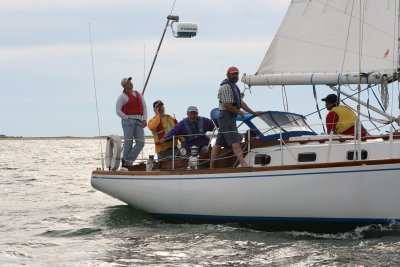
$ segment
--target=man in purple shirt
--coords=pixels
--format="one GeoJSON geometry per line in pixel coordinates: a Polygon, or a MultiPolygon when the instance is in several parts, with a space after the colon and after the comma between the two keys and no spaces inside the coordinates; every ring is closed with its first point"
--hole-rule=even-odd
{"type": "Polygon", "coordinates": [[[179,122],[179,123],[158,142],[163,143],[168,140],[170,140],[173,136],[184,135],[185,140],[182,144],[182,147],[186,149],[189,153],[191,146],[198,146],[200,153],[205,152],[209,143],[210,139],[205,132],[214,130],[215,125],[210,119],[203,117],[198,116],[198,111],[197,107],[193,106],[189,106],[187,110],[187,115],[188,117],[179,122]]]}

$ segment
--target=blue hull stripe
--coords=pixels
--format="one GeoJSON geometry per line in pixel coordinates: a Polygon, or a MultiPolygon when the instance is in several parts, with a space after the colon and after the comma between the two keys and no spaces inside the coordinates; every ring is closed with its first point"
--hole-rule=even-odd
{"type": "Polygon", "coordinates": [[[167,217],[179,219],[192,219],[215,220],[240,221],[277,221],[284,222],[282,221],[291,222],[323,222],[346,223],[385,223],[400,222],[400,218],[396,219],[378,218],[317,218],[295,217],[270,217],[248,216],[223,216],[207,215],[185,214],[179,214],[157,213],[150,213],[155,216],[167,217]]]}
{"type": "MultiPolygon", "coordinates": [[[[92,176],[92,179],[125,180],[145,180],[149,181],[178,180],[203,180],[226,179],[232,179],[255,178],[278,177],[290,176],[311,175],[319,175],[336,174],[351,173],[374,172],[398,171],[399,172],[400,168],[384,168],[386,169],[362,170],[358,170],[336,171],[331,171],[309,172],[301,173],[279,174],[270,174],[254,175],[236,176],[238,177],[232,176],[225,176],[203,177],[185,177],[182,175],[177,174],[178,178],[156,178],[134,177],[111,177],[96,175],[92,176]]],[[[241,173],[232,173],[232,175],[236,175],[241,173]]],[[[282,170],[285,171],[287,170],[282,170]]],[[[271,171],[274,172],[276,171],[271,171]]]]}

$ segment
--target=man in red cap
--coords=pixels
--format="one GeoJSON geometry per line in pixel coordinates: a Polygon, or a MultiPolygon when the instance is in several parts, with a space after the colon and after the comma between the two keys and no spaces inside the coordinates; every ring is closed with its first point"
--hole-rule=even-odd
{"type": "Polygon", "coordinates": [[[229,67],[226,75],[227,79],[223,80],[218,91],[219,107],[219,119],[218,117],[219,130],[216,142],[212,149],[211,155],[210,168],[214,168],[214,162],[222,146],[223,147],[232,147],[234,153],[237,157],[242,167],[247,167],[248,165],[243,157],[240,145],[242,138],[238,131],[236,123],[236,116],[238,115],[242,117],[245,115],[241,109],[257,116],[261,114],[261,112],[255,112],[250,108],[247,105],[242,99],[241,93],[237,85],[239,75],[239,71],[237,67],[229,67]]]}

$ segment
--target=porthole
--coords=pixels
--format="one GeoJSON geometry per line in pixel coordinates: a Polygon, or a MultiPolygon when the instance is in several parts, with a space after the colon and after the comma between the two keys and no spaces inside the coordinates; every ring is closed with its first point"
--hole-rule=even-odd
{"type": "Polygon", "coordinates": [[[316,158],[317,156],[315,152],[307,152],[305,153],[299,153],[298,156],[298,162],[311,162],[316,161],[316,158]]]}
{"type": "MultiPolygon", "coordinates": [[[[356,150],[354,154],[354,151],[348,151],[347,154],[347,160],[354,160],[354,155],[355,153],[356,155],[356,161],[358,158],[358,150],[357,152],[356,150]]],[[[362,150],[361,153],[361,160],[366,160],[368,157],[368,152],[366,150],[362,150]]]]}
{"type": "Polygon", "coordinates": [[[262,154],[256,154],[254,159],[254,163],[255,165],[259,165],[264,166],[270,164],[271,160],[271,156],[270,155],[262,154]]]}

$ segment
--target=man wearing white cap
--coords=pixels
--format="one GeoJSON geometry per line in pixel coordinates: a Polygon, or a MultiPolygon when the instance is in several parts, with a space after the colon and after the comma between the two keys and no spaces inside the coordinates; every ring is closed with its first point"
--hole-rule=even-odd
{"type": "Polygon", "coordinates": [[[119,97],[116,104],[116,113],[121,118],[124,137],[124,147],[122,163],[123,167],[130,169],[140,153],[144,146],[144,128],[147,124],[147,109],[145,101],[140,93],[133,89],[132,77],[121,79],[121,85],[123,88],[123,92],[119,97]],[[135,139],[135,144],[132,148],[133,142],[135,139]]]}
{"type": "Polygon", "coordinates": [[[214,130],[214,123],[210,119],[203,117],[198,116],[198,111],[197,107],[193,106],[189,106],[187,109],[187,117],[181,121],[176,125],[161,139],[160,138],[160,143],[163,143],[169,140],[172,140],[172,136],[177,136],[184,135],[185,140],[182,142],[182,146],[186,151],[190,151],[190,147],[194,146],[198,147],[200,152],[205,152],[208,146],[210,140],[205,132],[214,130]]]}

